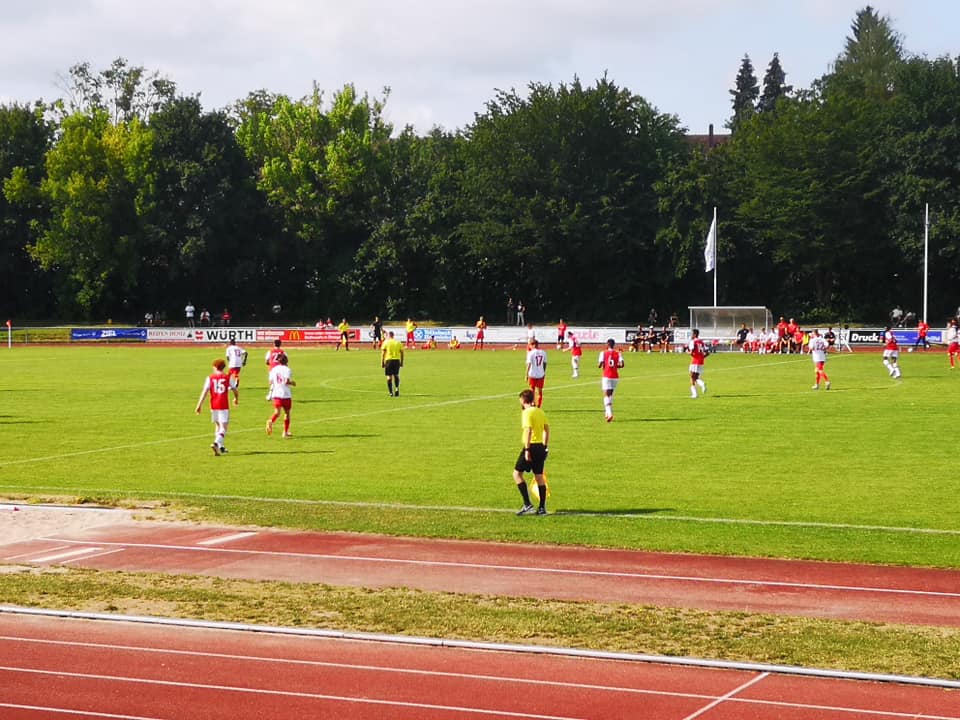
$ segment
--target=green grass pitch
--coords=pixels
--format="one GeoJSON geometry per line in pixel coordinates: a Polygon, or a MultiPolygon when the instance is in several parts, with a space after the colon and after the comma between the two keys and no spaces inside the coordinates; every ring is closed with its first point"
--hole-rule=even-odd
{"type": "Polygon", "coordinates": [[[266,435],[264,347],[253,347],[241,378],[241,404],[232,410],[226,457],[212,456],[209,412],[193,413],[204,377],[223,347],[29,346],[0,351],[0,493],[9,497],[67,497],[113,501],[165,500],[222,522],[414,535],[580,544],[647,549],[960,567],[960,522],[957,511],[957,462],[952,435],[960,370],[951,372],[943,350],[902,355],[903,381],[890,380],[876,352],[832,355],[827,366],[833,389],[813,392],[813,367],[808,356],[711,355],[706,366],[707,396],[691,400],[686,354],[628,354],[615,399],[615,423],[604,423],[595,348],[585,350],[579,379],[571,378],[569,354],[550,349],[544,407],[551,427],[549,517],[515,517],[520,499],[510,476],[520,443],[518,392],[525,386],[523,350],[408,351],[399,399],[388,397],[378,355],[367,347],[346,352],[305,347],[288,350],[295,379],[292,439],[266,435]]]}

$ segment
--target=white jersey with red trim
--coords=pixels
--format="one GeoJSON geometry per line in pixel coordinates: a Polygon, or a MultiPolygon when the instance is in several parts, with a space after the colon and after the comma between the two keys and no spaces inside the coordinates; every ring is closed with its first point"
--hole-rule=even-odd
{"type": "Polygon", "coordinates": [[[527,376],[534,379],[545,378],[547,363],[547,355],[545,351],[539,348],[535,348],[528,351],[526,355],[527,372],[527,376]]]}
{"type": "Polygon", "coordinates": [[[292,372],[287,365],[278,364],[271,369],[269,375],[271,397],[277,399],[287,399],[292,398],[292,390],[290,384],[292,377],[292,372]]]}

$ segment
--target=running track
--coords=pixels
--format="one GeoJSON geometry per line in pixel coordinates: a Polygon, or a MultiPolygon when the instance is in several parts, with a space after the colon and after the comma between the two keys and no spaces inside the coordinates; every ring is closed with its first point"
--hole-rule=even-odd
{"type": "Polygon", "coordinates": [[[188,525],[136,523],[95,528],[76,535],[53,536],[0,547],[0,563],[60,564],[110,570],[203,574],[231,578],[266,579],[370,587],[404,586],[424,590],[756,612],[912,624],[960,627],[960,571],[591,549],[587,548],[399,538],[357,534],[316,533],[201,527],[188,525]]]}
{"type": "MultiPolygon", "coordinates": [[[[665,720],[800,720],[881,720],[905,718],[960,720],[960,692],[938,688],[587,658],[181,627],[0,613],[0,718],[14,720],[45,718],[213,718],[378,718],[432,720],[479,718],[661,718],[665,720]]],[[[544,547],[374,537],[137,524],[109,527],[0,547],[0,562],[79,565],[113,569],[200,573],[229,577],[272,578],[372,586],[399,585],[441,590],[783,612],[949,625],[960,625],[960,573],[951,572],[544,547]]]]}

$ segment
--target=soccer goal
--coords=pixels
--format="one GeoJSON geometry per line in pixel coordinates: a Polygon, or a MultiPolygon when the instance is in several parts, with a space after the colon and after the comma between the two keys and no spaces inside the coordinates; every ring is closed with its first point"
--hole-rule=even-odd
{"type": "Polygon", "coordinates": [[[724,344],[735,339],[738,330],[742,324],[758,332],[765,328],[769,329],[772,325],[772,315],[768,308],[761,306],[688,306],[690,317],[690,328],[699,328],[701,338],[719,341],[724,344]]]}

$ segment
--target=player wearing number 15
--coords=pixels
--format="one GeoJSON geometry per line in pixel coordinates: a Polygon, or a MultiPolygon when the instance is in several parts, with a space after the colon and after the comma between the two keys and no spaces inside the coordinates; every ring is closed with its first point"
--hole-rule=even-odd
{"type": "Polygon", "coordinates": [[[530,347],[526,355],[526,376],[529,388],[537,394],[536,407],[542,407],[543,399],[543,392],[547,362],[547,357],[546,352],[539,347],[539,341],[534,337],[530,342],[530,347]]]}
{"type": "Polygon", "coordinates": [[[619,380],[619,370],[625,366],[622,354],[617,350],[615,340],[611,337],[607,342],[607,349],[601,352],[599,356],[598,365],[602,370],[601,386],[604,394],[603,399],[606,423],[612,422],[614,418],[613,411],[613,395],[619,380]]]}
{"type": "Polygon", "coordinates": [[[205,397],[210,396],[211,419],[215,427],[215,433],[214,442],[210,445],[214,455],[218,456],[227,452],[224,443],[229,421],[229,392],[233,393],[235,406],[239,403],[238,389],[233,378],[225,372],[226,362],[222,359],[216,359],[213,363],[214,372],[206,378],[194,412],[199,415],[205,397]]]}

